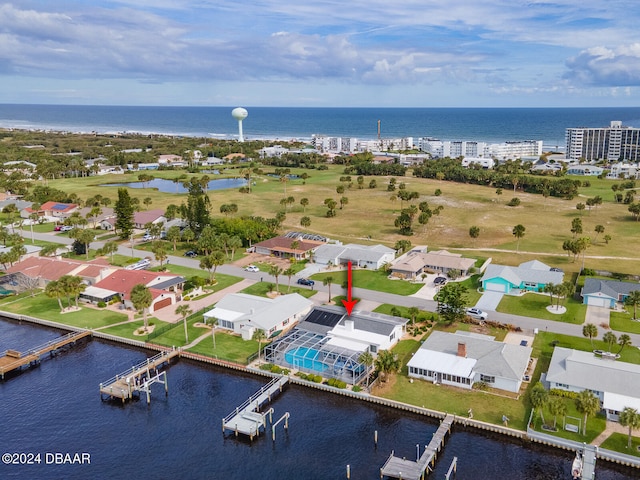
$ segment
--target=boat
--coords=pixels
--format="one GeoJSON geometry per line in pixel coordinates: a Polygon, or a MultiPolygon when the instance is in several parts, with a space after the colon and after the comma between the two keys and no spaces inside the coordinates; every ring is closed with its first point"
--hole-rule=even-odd
{"type": "Polygon", "coordinates": [[[571,469],[572,475],[574,480],[576,480],[581,479],[582,475],[583,463],[582,454],[578,451],[573,461],[571,469]]]}

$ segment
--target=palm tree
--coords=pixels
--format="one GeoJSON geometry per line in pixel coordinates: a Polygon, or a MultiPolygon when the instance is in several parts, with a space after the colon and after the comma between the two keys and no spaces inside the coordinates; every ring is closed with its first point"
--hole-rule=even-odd
{"type": "Polygon", "coordinates": [[[556,429],[557,421],[557,415],[567,415],[567,406],[565,402],[561,397],[555,396],[550,396],[547,403],[547,407],[552,415],[554,415],[554,429],[556,429]]]}
{"type": "Polygon", "coordinates": [[[407,312],[410,316],[412,327],[416,326],[415,325],[415,321],[420,312],[419,308],[414,306],[408,308],[407,312]]]}
{"type": "Polygon", "coordinates": [[[262,343],[266,338],[265,332],[261,329],[256,329],[253,334],[252,338],[253,340],[259,342],[258,360],[262,359],[261,358],[261,345],[262,343]]]}
{"type": "Polygon", "coordinates": [[[288,287],[287,292],[291,291],[290,290],[291,282],[291,277],[295,274],[295,270],[291,267],[288,268],[282,272],[282,274],[288,277],[288,287]]]}
{"type": "Polygon", "coordinates": [[[583,435],[586,435],[586,431],[587,417],[595,415],[600,409],[600,400],[589,390],[582,390],[578,395],[576,399],[576,407],[579,412],[584,414],[584,418],[583,435]]]}
{"type": "Polygon", "coordinates": [[[611,351],[611,347],[617,342],[617,338],[615,334],[613,332],[609,331],[603,335],[603,341],[608,344],[608,349],[609,353],[611,351]]]}
{"type": "Polygon", "coordinates": [[[332,276],[328,276],[323,279],[323,284],[324,286],[328,286],[328,295],[329,293],[328,300],[329,304],[331,301],[331,285],[333,281],[333,277],[332,276]]]}
{"type": "Polygon", "coordinates": [[[398,371],[400,368],[400,361],[397,356],[397,355],[387,350],[381,350],[375,360],[375,366],[380,375],[381,381],[385,382],[388,374],[398,371]]]}
{"type": "Polygon", "coordinates": [[[633,319],[636,320],[637,318],[636,313],[636,309],[639,304],[640,306],[640,292],[639,290],[635,290],[630,292],[628,296],[625,300],[625,305],[634,307],[633,308],[633,319]]]}
{"type": "Polygon", "coordinates": [[[187,317],[193,313],[188,304],[182,304],[175,308],[175,312],[176,314],[181,316],[184,324],[185,338],[185,344],[189,344],[188,334],[187,321],[187,317]]]}
{"type": "Polygon", "coordinates": [[[591,323],[588,323],[583,326],[583,331],[582,329],[583,336],[587,337],[590,339],[592,347],[593,349],[593,338],[598,336],[598,330],[596,325],[591,323]]]}
{"type": "Polygon", "coordinates": [[[512,233],[517,239],[517,253],[519,253],[519,243],[521,238],[525,236],[525,232],[526,228],[523,225],[519,224],[515,226],[514,225],[512,232],[512,233]]]}
{"type": "Polygon", "coordinates": [[[276,292],[280,293],[279,292],[278,280],[279,276],[283,273],[283,269],[280,267],[276,265],[272,265],[271,267],[270,265],[269,271],[268,273],[274,277],[275,277],[276,287],[276,292]]]}
{"type": "Polygon", "coordinates": [[[144,326],[145,332],[148,328],[148,324],[147,313],[148,307],[150,307],[153,299],[151,293],[149,289],[146,285],[142,284],[136,284],[132,289],[130,293],[130,298],[133,305],[135,309],[139,311],[141,310],[143,314],[144,326]]]}
{"type": "Polygon", "coordinates": [[[543,423],[544,424],[545,422],[543,414],[543,409],[549,400],[549,396],[548,391],[544,387],[541,382],[537,382],[531,391],[530,396],[530,400],[533,408],[538,410],[543,423]]]}
{"type": "Polygon", "coordinates": [[[64,308],[61,301],[61,297],[65,294],[61,284],[57,281],[53,280],[47,284],[45,289],[45,293],[48,297],[57,299],[60,307],[61,312],[63,312],[64,308]]]}
{"type": "Polygon", "coordinates": [[[621,334],[617,342],[620,347],[620,348],[617,353],[620,354],[625,346],[631,346],[632,342],[632,341],[629,335],[625,334],[621,334]]]}
{"type": "Polygon", "coordinates": [[[367,351],[362,352],[358,358],[358,361],[366,367],[365,387],[368,388],[368,383],[370,372],[370,368],[374,363],[374,359],[372,355],[369,350],[365,350],[367,351]]]}
{"type": "Polygon", "coordinates": [[[550,283],[545,284],[543,291],[546,293],[549,293],[550,297],[550,304],[553,305],[553,299],[556,292],[556,285],[550,282],[550,283]]]}
{"type": "Polygon", "coordinates": [[[629,430],[628,439],[628,444],[627,448],[631,448],[632,442],[632,430],[640,428],[640,413],[636,409],[629,407],[625,407],[619,416],[619,423],[623,426],[628,426],[629,430]]]}

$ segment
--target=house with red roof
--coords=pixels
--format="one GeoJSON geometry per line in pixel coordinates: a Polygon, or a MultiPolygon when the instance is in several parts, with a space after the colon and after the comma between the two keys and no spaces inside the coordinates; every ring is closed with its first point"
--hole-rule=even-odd
{"type": "Polygon", "coordinates": [[[153,299],[148,311],[152,312],[174,304],[181,298],[181,293],[185,279],[181,276],[164,272],[153,272],[145,270],[134,270],[118,269],[110,273],[97,283],[86,288],[84,292],[80,295],[80,299],[94,303],[101,301],[108,302],[118,297],[127,308],[133,308],[130,297],[131,291],[135,285],[142,284],[149,288],[153,299]]]}
{"type": "Polygon", "coordinates": [[[99,281],[110,272],[118,268],[109,265],[107,261],[103,258],[96,259],[88,262],[70,259],[61,259],[49,257],[34,256],[25,258],[21,261],[16,263],[5,271],[8,274],[21,274],[38,281],[39,286],[44,287],[51,281],[58,280],[65,275],[79,276],[88,285],[92,285],[99,281]]]}
{"type": "MultiPolygon", "coordinates": [[[[78,210],[79,206],[75,204],[70,204],[50,201],[44,203],[37,212],[39,216],[51,217],[55,219],[66,219],[73,213],[78,210]]],[[[20,212],[22,218],[29,218],[31,214],[36,213],[31,207],[27,207],[20,212]]]]}
{"type": "Polygon", "coordinates": [[[308,258],[314,250],[326,242],[316,240],[304,239],[301,237],[278,236],[255,244],[253,248],[256,253],[267,255],[272,255],[277,257],[288,258],[293,257],[297,260],[308,258]]]}

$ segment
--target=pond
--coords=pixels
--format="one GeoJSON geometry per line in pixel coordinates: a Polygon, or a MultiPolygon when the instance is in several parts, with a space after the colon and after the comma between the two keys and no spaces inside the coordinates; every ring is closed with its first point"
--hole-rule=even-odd
{"type": "MultiPolygon", "coordinates": [[[[188,189],[183,186],[182,182],[174,182],[173,180],[161,179],[154,179],[148,182],[136,182],[116,183],[104,184],[100,186],[119,187],[125,187],[142,189],[144,188],[155,189],[164,193],[173,193],[178,194],[183,193],[187,193],[188,189]]],[[[216,179],[209,181],[207,190],[218,190],[234,188],[238,188],[247,185],[247,180],[240,178],[226,178],[222,179],[216,179]]]]}

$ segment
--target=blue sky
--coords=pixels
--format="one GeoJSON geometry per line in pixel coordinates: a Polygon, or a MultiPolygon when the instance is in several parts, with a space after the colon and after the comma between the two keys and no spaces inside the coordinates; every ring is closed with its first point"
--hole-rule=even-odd
{"type": "Polygon", "coordinates": [[[0,4],[0,103],[243,106],[514,107],[581,106],[640,106],[640,10],[636,0],[532,0],[527,2],[514,0],[320,0],[312,2],[283,0],[23,0],[0,4]]]}

